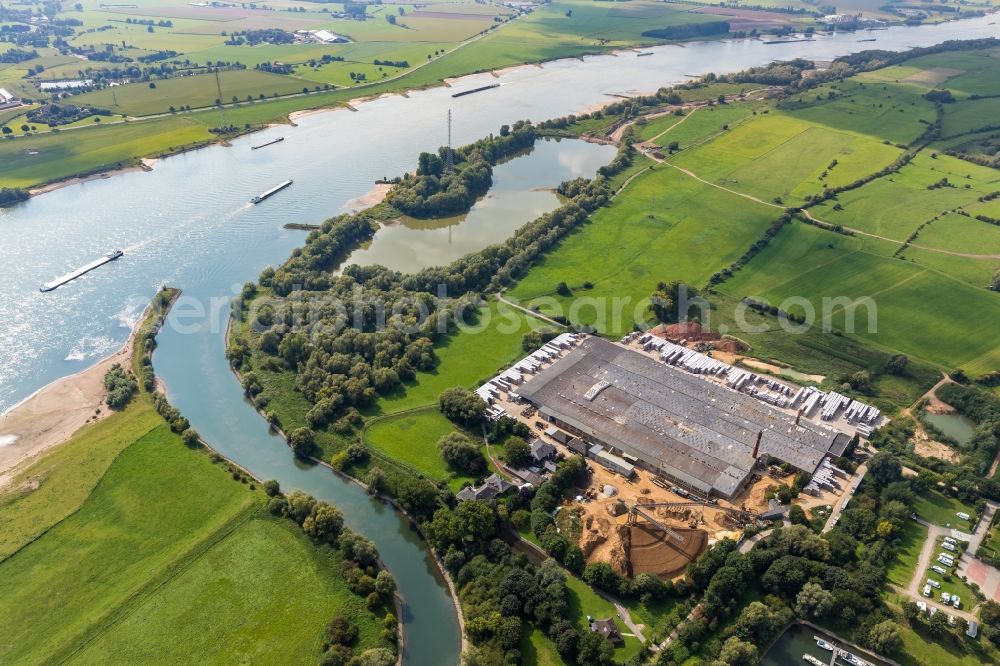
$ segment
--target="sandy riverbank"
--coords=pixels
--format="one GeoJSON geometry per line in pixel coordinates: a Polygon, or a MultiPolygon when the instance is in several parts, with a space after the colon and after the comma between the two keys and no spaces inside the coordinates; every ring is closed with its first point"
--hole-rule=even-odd
{"type": "Polygon", "coordinates": [[[115,363],[130,364],[136,327],[122,349],[91,367],[76,374],[59,379],[41,389],[0,416],[0,488],[5,487],[23,467],[45,452],[67,441],[74,433],[87,424],[101,420],[113,412],[103,403],[105,392],[103,381],[107,370],[115,363]]]}
{"type": "Polygon", "coordinates": [[[394,185],[386,183],[377,183],[371,191],[361,196],[346,202],[343,207],[343,211],[350,211],[356,213],[381,203],[386,197],[394,185]]]}
{"type": "Polygon", "coordinates": [[[29,190],[30,196],[36,196],[57,190],[72,185],[80,184],[94,180],[101,179],[107,179],[115,175],[138,171],[151,171],[153,167],[158,160],[157,158],[142,158],[139,165],[107,170],[81,177],[74,177],[67,179],[58,181],[29,190]]]}

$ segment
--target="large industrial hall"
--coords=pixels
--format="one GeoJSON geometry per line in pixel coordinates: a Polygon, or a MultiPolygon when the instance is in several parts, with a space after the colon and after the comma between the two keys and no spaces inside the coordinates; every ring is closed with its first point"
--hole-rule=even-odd
{"type": "Polygon", "coordinates": [[[516,388],[518,396],[534,405],[543,419],[585,440],[588,444],[602,446],[632,463],[671,479],[696,492],[731,499],[746,485],[760,456],[772,456],[812,475],[831,450],[841,453],[849,438],[833,429],[780,410],[749,395],[703,379],[628,348],[600,338],[587,336],[577,346],[516,388]]]}

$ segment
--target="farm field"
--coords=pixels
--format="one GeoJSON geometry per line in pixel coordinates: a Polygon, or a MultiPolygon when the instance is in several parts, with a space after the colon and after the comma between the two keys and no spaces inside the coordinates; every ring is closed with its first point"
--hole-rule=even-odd
{"type": "Polygon", "coordinates": [[[671,114],[656,118],[643,125],[637,127],[636,137],[642,141],[652,141],[664,146],[674,141],[678,141],[680,149],[686,149],[723,131],[723,126],[727,125],[732,128],[752,118],[756,105],[748,103],[736,103],[695,109],[680,117],[671,114]]]}
{"type": "Polygon", "coordinates": [[[1000,187],[1000,172],[942,155],[936,158],[920,153],[897,173],[877,179],[861,187],[839,195],[835,201],[827,201],[811,209],[813,215],[825,221],[903,242],[921,224],[947,211],[976,203],[979,197],[1000,187]],[[948,183],[941,187],[944,178],[948,183]]]}
{"type": "Polygon", "coordinates": [[[845,185],[892,163],[902,153],[899,149],[860,135],[833,130],[781,114],[774,113],[759,117],[722,134],[692,151],[683,151],[670,161],[676,165],[691,170],[700,177],[713,183],[767,200],[783,200],[790,204],[804,202],[807,197],[821,192],[824,188],[845,185]]]}
{"type": "Polygon", "coordinates": [[[253,70],[219,71],[217,87],[216,75],[200,74],[156,81],[153,89],[147,84],[135,84],[106,89],[77,96],[72,101],[79,105],[93,105],[108,109],[117,114],[122,113],[134,116],[168,113],[170,106],[199,108],[213,105],[218,98],[227,103],[234,101],[243,101],[249,96],[256,100],[262,95],[268,97],[301,92],[303,87],[312,88],[310,82],[294,77],[253,70]],[[218,91],[221,86],[221,98],[218,91]]]}
{"type": "Polygon", "coordinates": [[[945,109],[942,124],[942,136],[946,138],[968,133],[988,127],[995,127],[1000,125],[1000,98],[982,98],[965,100],[949,105],[945,109]]]}
{"type": "Polygon", "coordinates": [[[948,52],[919,57],[912,60],[906,64],[925,70],[953,70],[945,73],[949,75],[940,83],[946,83],[946,87],[954,93],[961,95],[995,95],[1000,87],[1000,74],[995,65],[994,54],[987,51],[967,51],[963,52],[948,52]]]}
{"type": "Polygon", "coordinates": [[[77,510],[86,500],[114,460],[125,448],[161,424],[162,420],[149,403],[140,403],[123,412],[114,414],[84,430],[65,444],[54,450],[18,475],[0,494],[0,559],[4,559],[77,510]],[[33,491],[29,490],[32,479],[40,480],[39,487],[33,491]]]}
{"type": "Polygon", "coordinates": [[[1000,255],[1000,227],[955,213],[947,213],[923,228],[914,243],[922,247],[937,248],[956,252],[981,255],[1000,255]]]}
{"type": "Polygon", "coordinates": [[[164,661],[179,663],[196,654],[200,663],[230,664],[236,654],[255,661],[314,664],[323,647],[323,628],[333,615],[345,615],[360,626],[359,646],[378,645],[380,628],[361,598],[350,592],[340,574],[341,557],[338,552],[312,546],[291,521],[260,517],[236,529],[107,632],[75,655],[76,663],[106,664],[115,661],[145,662],[164,661]]]}
{"type": "Polygon", "coordinates": [[[713,188],[668,167],[659,166],[638,176],[629,186],[626,194],[594,214],[588,222],[566,239],[532,268],[528,275],[509,292],[508,296],[530,306],[536,298],[543,314],[563,314],[575,322],[592,325],[607,335],[621,335],[646,316],[645,303],[659,281],[682,280],[696,286],[704,285],[713,273],[737,259],[780,213],[779,209],[747,202],[738,196],[713,188]],[[560,296],[554,292],[559,282],[566,282],[578,298],[560,296]],[[598,264],[593,261],[594,255],[605,258],[598,264]],[[583,286],[588,281],[594,285],[588,290],[583,286]],[[621,311],[618,318],[612,309],[621,311]]]}
{"type": "Polygon", "coordinates": [[[4,618],[5,639],[0,646],[0,661],[14,663],[141,661],[185,661],[194,649],[204,663],[231,663],[233,659],[315,663],[322,653],[324,628],[335,613],[346,613],[361,629],[359,648],[381,646],[381,620],[368,612],[362,599],[349,591],[340,572],[340,553],[315,547],[292,522],[273,518],[265,511],[266,496],[245,483],[235,482],[224,465],[213,465],[206,453],[183,445],[142,394],[125,410],[84,428],[68,442],[28,466],[0,496],[0,613],[4,618]]]}
{"type": "MultiPolygon", "coordinates": [[[[1000,266],[1000,259],[977,259],[956,256],[911,245],[905,249],[900,258],[912,261],[919,265],[934,269],[944,274],[967,283],[978,288],[986,287],[1000,266]]],[[[917,245],[921,242],[918,236],[917,245]]]]}
{"type": "Polygon", "coordinates": [[[131,123],[36,135],[0,142],[0,177],[7,186],[27,187],[93,171],[114,169],[131,164],[140,156],[153,156],[209,140],[212,136],[205,126],[192,117],[169,117],[146,123],[131,123]]]}
{"type": "Polygon", "coordinates": [[[846,80],[824,85],[789,100],[783,100],[780,105],[783,112],[796,118],[830,128],[870,136],[880,141],[887,140],[893,143],[907,144],[918,138],[926,129],[926,123],[935,121],[936,113],[933,103],[923,98],[924,89],[913,85],[890,82],[873,82],[865,79],[872,73],[864,73],[846,80]]]}
{"type": "MultiPolygon", "coordinates": [[[[994,341],[984,338],[943,336],[939,333],[960,322],[992,320],[1000,324],[1000,315],[995,302],[997,295],[971,286],[909,262],[890,259],[866,252],[856,238],[841,239],[830,232],[807,225],[796,223],[784,229],[775,240],[731,279],[720,285],[720,291],[734,297],[750,296],[765,299],[778,306],[788,297],[806,298],[818,314],[823,312],[823,298],[873,299],[875,310],[863,305],[854,308],[856,335],[879,346],[947,367],[962,367],[975,372],[983,371],[1000,360],[1000,351],[994,341]],[[813,248],[824,248],[820,254],[813,248]]],[[[832,307],[834,301],[828,301],[831,326],[843,329],[846,322],[843,307],[832,307]]]]}

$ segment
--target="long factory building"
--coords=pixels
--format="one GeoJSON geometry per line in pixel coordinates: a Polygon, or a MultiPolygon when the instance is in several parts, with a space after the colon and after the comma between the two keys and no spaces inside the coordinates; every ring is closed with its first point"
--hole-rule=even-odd
{"type": "Polygon", "coordinates": [[[600,338],[587,336],[564,355],[516,388],[516,394],[536,407],[540,417],[593,445],[600,445],[645,469],[668,478],[696,492],[730,499],[744,488],[761,456],[770,455],[812,475],[829,453],[841,454],[850,437],[823,425],[788,414],[745,393],[706,380],[628,348],[600,338]]]}

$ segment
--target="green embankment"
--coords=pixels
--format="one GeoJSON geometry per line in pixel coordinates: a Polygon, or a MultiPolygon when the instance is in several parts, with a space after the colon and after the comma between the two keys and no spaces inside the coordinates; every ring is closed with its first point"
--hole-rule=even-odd
{"type": "Polygon", "coordinates": [[[187,447],[154,410],[149,396],[140,393],[126,409],[86,428],[24,469],[0,495],[0,617],[4,617],[0,656],[1,663],[107,662],[179,663],[197,654],[200,663],[316,663],[322,653],[325,627],[333,615],[342,614],[360,627],[356,650],[385,646],[381,619],[367,609],[363,599],[350,592],[342,575],[340,552],[311,542],[293,522],[271,517],[265,510],[266,496],[226,464],[213,464],[205,451],[187,447]]]}
{"type": "Polygon", "coordinates": [[[4,559],[77,510],[84,503],[113,461],[123,450],[161,424],[162,420],[149,403],[143,401],[124,412],[111,415],[106,419],[86,428],[68,442],[41,458],[29,468],[19,474],[0,496],[0,559],[4,559]]]}
{"type": "Polygon", "coordinates": [[[0,142],[0,180],[9,186],[27,187],[100,170],[113,169],[131,165],[137,158],[174,152],[186,146],[210,140],[213,136],[193,117],[179,116],[159,119],[152,121],[121,123],[28,136],[0,142]]]}

